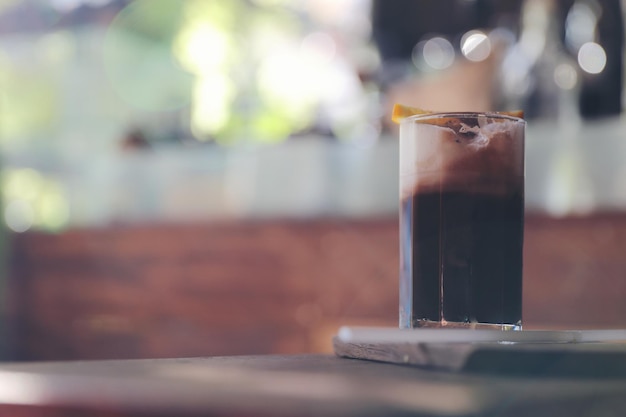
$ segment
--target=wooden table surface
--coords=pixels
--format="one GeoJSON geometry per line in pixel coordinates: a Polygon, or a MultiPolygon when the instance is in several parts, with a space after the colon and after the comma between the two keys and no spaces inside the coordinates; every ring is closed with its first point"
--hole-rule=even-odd
{"type": "Polygon", "coordinates": [[[414,367],[343,358],[330,355],[301,355],[289,356],[266,355],[198,358],[59,362],[7,363],[0,365],[0,416],[9,415],[13,417],[32,416],[195,416],[213,415],[234,416],[357,416],[380,415],[473,416],[609,416],[626,415],[626,377],[554,377],[490,375],[471,372],[444,372],[414,367]]]}

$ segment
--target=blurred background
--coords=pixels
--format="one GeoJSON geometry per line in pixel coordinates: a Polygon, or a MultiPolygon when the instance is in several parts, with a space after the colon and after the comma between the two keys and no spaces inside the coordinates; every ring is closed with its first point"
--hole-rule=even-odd
{"type": "Polygon", "coordinates": [[[344,324],[397,326],[398,146],[388,112],[395,102],[437,110],[525,110],[528,119],[524,323],[527,328],[626,327],[626,130],[624,74],[624,28],[626,1],[620,0],[133,0],[0,0],[0,51],[1,345],[0,360],[98,359],[269,353],[331,352],[331,336],[344,324]]]}

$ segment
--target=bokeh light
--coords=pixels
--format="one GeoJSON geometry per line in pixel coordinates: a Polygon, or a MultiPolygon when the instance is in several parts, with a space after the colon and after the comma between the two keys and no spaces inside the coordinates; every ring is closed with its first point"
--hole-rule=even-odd
{"type": "Polygon", "coordinates": [[[222,70],[227,68],[229,50],[235,47],[232,43],[228,33],[211,22],[198,19],[197,21],[192,21],[181,30],[176,39],[174,46],[174,52],[176,57],[185,68],[197,74],[203,74],[222,70]]]}
{"type": "Polygon", "coordinates": [[[57,184],[48,181],[44,186],[38,200],[35,213],[37,224],[43,228],[50,230],[57,230],[62,228],[70,221],[70,210],[68,202],[61,187],[57,184]]]}
{"type": "Polygon", "coordinates": [[[234,96],[235,90],[231,79],[219,72],[215,73],[208,73],[197,77],[193,91],[193,106],[191,112],[191,127],[192,131],[197,138],[202,139],[207,135],[215,134],[221,130],[226,124],[230,115],[229,104],[232,100],[234,96]]]}
{"type": "Polygon", "coordinates": [[[322,32],[314,32],[304,37],[300,46],[301,54],[308,55],[317,55],[317,60],[323,63],[328,63],[334,58],[336,50],[336,45],[334,40],[329,34],[322,32]]]}
{"type": "Polygon", "coordinates": [[[318,54],[310,54],[309,50],[302,49],[296,44],[282,46],[269,52],[262,62],[257,75],[260,96],[268,103],[282,108],[297,117],[304,117],[308,113],[313,111],[313,107],[320,92],[319,88],[324,86],[324,81],[327,77],[323,61],[318,54]]]}
{"type": "Polygon", "coordinates": [[[143,129],[161,133],[149,137],[153,144],[175,141],[177,137],[221,143],[275,143],[296,135],[320,134],[343,138],[363,135],[355,133],[363,129],[363,118],[378,117],[372,111],[368,95],[373,84],[368,77],[381,64],[374,46],[368,42],[371,32],[368,9],[362,0],[228,0],[138,0],[115,2],[108,0],[0,0],[0,4],[9,7],[40,3],[60,16],[69,16],[63,27],[37,34],[18,48],[0,47],[0,78],[6,82],[0,97],[1,105],[13,109],[9,116],[0,116],[0,136],[6,149],[60,134],[69,143],[87,134],[79,130],[97,121],[102,125],[93,141],[108,141],[101,147],[110,149],[131,125],[140,125],[143,129]],[[79,31],[74,30],[74,23],[85,20],[79,31]],[[102,113],[110,115],[110,120],[100,122],[102,113]],[[71,122],[77,118],[83,121],[79,128],[71,122]],[[110,2],[110,8],[96,10],[110,2]]]}
{"type": "Polygon", "coordinates": [[[443,37],[435,37],[425,42],[423,52],[425,62],[434,69],[444,69],[452,65],[454,58],[454,49],[451,43],[443,37]]]}
{"type": "Polygon", "coordinates": [[[23,232],[35,227],[46,230],[59,230],[69,223],[70,208],[63,187],[53,179],[45,177],[37,171],[29,168],[19,168],[17,169],[5,169],[2,173],[0,184],[2,188],[2,199],[4,203],[4,218],[8,228],[16,232],[23,232]]]}
{"type": "Polygon", "coordinates": [[[577,51],[584,43],[594,41],[598,18],[590,3],[578,1],[574,3],[567,16],[565,23],[565,43],[571,51],[577,51]]]}
{"type": "Polygon", "coordinates": [[[187,0],[184,6],[183,21],[173,46],[175,55],[180,66],[194,75],[191,104],[191,132],[198,140],[214,140],[223,145],[242,141],[273,142],[284,140],[292,133],[305,129],[314,122],[317,109],[328,98],[344,92],[349,89],[335,80],[341,80],[341,63],[337,62],[337,44],[332,35],[322,30],[305,33],[296,23],[295,10],[282,7],[283,2],[275,1],[249,3],[237,0],[228,2],[207,0],[187,0]],[[246,17],[246,25],[241,24],[241,16],[246,17]]]}
{"type": "Polygon", "coordinates": [[[4,212],[4,216],[7,227],[15,232],[21,233],[27,231],[33,226],[34,220],[34,211],[31,204],[29,202],[22,200],[11,200],[6,206],[4,212]]]}
{"type": "Polygon", "coordinates": [[[41,175],[35,170],[28,168],[21,169],[9,170],[5,172],[4,171],[2,185],[3,198],[7,201],[15,199],[20,199],[30,201],[34,200],[37,197],[42,180],[41,175]]]}
{"type": "Polygon", "coordinates": [[[486,34],[480,31],[469,31],[462,36],[461,43],[461,49],[462,53],[468,60],[476,62],[482,61],[488,58],[491,53],[491,44],[490,40],[486,34]]]}
{"type": "Polygon", "coordinates": [[[445,38],[436,36],[424,41],[421,41],[414,47],[412,57],[414,64],[419,68],[426,71],[441,70],[448,68],[453,64],[455,56],[454,48],[450,42],[445,38]]]}
{"type": "Polygon", "coordinates": [[[576,70],[572,64],[566,63],[561,63],[555,68],[554,73],[554,80],[558,87],[564,90],[571,90],[577,85],[578,79],[578,75],[576,70]]]}
{"type": "Polygon", "coordinates": [[[594,42],[587,42],[581,46],[578,52],[578,63],[585,72],[592,74],[597,74],[603,71],[606,65],[607,56],[602,46],[594,42]]]}

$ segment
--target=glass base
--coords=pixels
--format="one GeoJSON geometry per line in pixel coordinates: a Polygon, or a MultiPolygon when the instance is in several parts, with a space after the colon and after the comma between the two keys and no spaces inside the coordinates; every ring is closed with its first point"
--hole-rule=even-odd
{"type": "Polygon", "coordinates": [[[460,322],[437,321],[423,320],[415,320],[413,323],[413,328],[440,328],[473,329],[502,330],[500,331],[517,331],[522,330],[521,322],[514,324],[507,324],[503,323],[499,324],[493,323],[460,322]]]}

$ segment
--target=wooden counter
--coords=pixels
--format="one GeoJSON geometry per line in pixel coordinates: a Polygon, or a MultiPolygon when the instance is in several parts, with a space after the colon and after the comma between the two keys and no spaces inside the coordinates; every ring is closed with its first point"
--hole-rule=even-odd
{"type": "Polygon", "coordinates": [[[622,415],[626,412],[626,378],[561,378],[534,376],[517,377],[476,373],[447,373],[411,367],[340,358],[328,355],[277,356],[273,355],[182,359],[80,362],[64,362],[0,365],[0,415],[19,417],[104,417],[157,416],[161,417],[212,416],[328,416],[332,417],[365,416],[481,416],[588,417],[622,415]]]}
{"type": "MultiPolygon", "coordinates": [[[[73,230],[58,234],[26,233],[12,236],[11,271],[9,286],[10,336],[14,343],[10,359],[41,360],[178,357],[216,355],[319,352],[331,352],[331,336],[341,324],[397,326],[398,232],[395,217],[360,220],[335,219],[250,221],[206,224],[117,226],[99,229],[73,230]]],[[[524,289],[524,323],[527,328],[545,327],[556,328],[626,327],[626,213],[608,213],[591,217],[558,219],[529,214],[526,223],[524,289]]]]}

